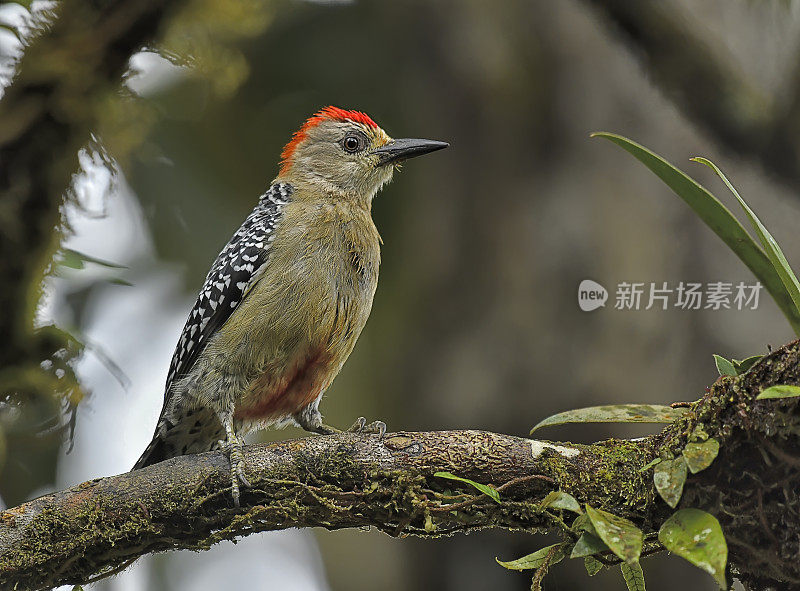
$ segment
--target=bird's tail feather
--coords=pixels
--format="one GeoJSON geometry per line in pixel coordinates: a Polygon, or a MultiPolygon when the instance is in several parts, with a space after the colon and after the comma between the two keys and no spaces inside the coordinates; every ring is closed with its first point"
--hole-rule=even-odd
{"type": "Polygon", "coordinates": [[[184,412],[175,420],[174,425],[170,420],[164,419],[160,420],[157,426],[152,440],[132,469],[136,470],[176,456],[208,451],[217,447],[218,441],[226,435],[215,413],[209,409],[192,409],[184,412]]]}
{"type": "Polygon", "coordinates": [[[168,458],[166,442],[166,431],[160,423],[151,441],[133,467],[132,470],[136,470],[162,461],[168,458]]]}

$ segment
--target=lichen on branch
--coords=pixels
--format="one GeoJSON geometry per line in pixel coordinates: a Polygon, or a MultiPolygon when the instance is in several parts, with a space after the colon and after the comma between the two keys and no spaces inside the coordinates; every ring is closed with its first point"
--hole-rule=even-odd
{"type": "Polygon", "coordinates": [[[34,500],[0,514],[0,588],[36,589],[84,581],[148,553],[172,549],[206,549],[218,542],[262,531],[299,527],[347,528],[371,526],[394,536],[414,535],[432,537],[491,526],[530,532],[556,530],[567,536],[562,510],[542,507],[541,501],[553,490],[565,491],[580,501],[631,520],[647,534],[653,534],[672,511],[656,494],[650,473],[641,469],[661,454],[680,451],[699,427],[722,443],[719,457],[709,469],[689,477],[680,506],[702,508],[718,516],[728,539],[732,572],[748,580],[797,581],[800,577],[795,559],[800,522],[786,507],[798,506],[797,401],[754,400],[761,389],[774,384],[800,384],[799,347],[797,341],[765,357],[747,375],[719,379],[686,415],[654,436],[635,440],[612,439],[589,445],[546,442],[480,431],[398,432],[379,437],[344,433],[246,447],[246,460],[253,487],[243,492],[241,509],[231,504],[228,462],[220,451],[174,458],[142,470],[87,482],[34,500]],[[466,484],[434,476],[442,470],[499,490],[499,503],[466,484]]]}

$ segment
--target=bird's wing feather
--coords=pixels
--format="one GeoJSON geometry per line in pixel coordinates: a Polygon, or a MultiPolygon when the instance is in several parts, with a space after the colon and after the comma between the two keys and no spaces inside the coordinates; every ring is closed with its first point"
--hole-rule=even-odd
{"type": "Polygon", "coordinates": [[[165,398],[169,398],[172,385],[189,372],[211,338],[223,325],[241,303],[249,291],[260,279],[265,269],[274,230],[291,195],[292,187],[285,183],[274,183],[260,199],[258,204],[217,257],[208,274],[186,322],[173,356],[167,380],[165,398]]]}
{"type": "MultiPolygon", "coordinates": [[[[187,320],[172,358],[165,390],[164,405],[151,442],[134,466],[135,470],[175,455],[175,442],[170,443],[170,432],[180,436],[184,432],[165,415],[174,394],[173,385],[190,371],[214,334],[220,329],[244,299],[249,291],[262,278],[269,255],[269,248],[275,229],[292,194],[292,186],[285,183],[274,183],[262,197],[257,205],[215,260],[187,320]]],[[[195,421],[203,418],[194,415],[195,421]]],[[[187,415],[197,411],[189,410],[187,415]]],[[[181,453],[185,453],[185,448],[181,448],[181,453]]]]}

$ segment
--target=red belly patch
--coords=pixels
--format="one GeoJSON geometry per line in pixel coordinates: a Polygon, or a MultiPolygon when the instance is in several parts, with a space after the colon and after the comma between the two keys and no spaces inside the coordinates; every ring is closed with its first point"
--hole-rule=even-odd
{"type": "Polygon", "coordinates": [[[283,377],[277,378],[271,373],[262,374],[251,386],[244,398],[256,402],[246,407],[236,408],[235,417],[239,419],[251,419],[261,420],[274,419],[291,415],[301,410],[316,399],[330,383],[329,373],[330,365],[330,355],[323,352],[310,355],[287,372],[283,377]]]}

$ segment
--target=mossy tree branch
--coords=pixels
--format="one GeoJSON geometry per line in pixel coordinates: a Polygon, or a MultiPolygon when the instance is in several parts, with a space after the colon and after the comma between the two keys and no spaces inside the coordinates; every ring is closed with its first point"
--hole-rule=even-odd
{"type": "Polygon", "coordinates": [[[136,472],[96,480],[34,500],[0,514],[0,588],[37,589],[67,583],[80,583],[147,553],[171,549],[206,549],[217,542],[262,531],[299,527],[347,528],[373,526],[391,535],[439,536],[479,528],[498,527],[527,531],[559,530],[568,536],[561,512],[541,509],[539,503],[550,490],[560,489],[585,502],[631,519],[647,533],[655,532],[672,510],[655,494],[651,472],[639,470],[663,451],[678,452],[698,426],[721,443],[721,453],[710,469],[689,478],[681,505],[707,509],[719,519],[729,541],[731,572],[749,584],[796,585],[800,578],[796,557],[800,551],[798,409],[796,400],[755,401],[756,394],[773,384],[800,384],[800,343],[795,342],[769,355],[744,376],[720,378],[692,407],[689,413],[656,435],[634,441],[613,439],[590,445],[557,444],[480,431],[398,432],[380,438],[343,433],[246,447],[246,459],[253,488],[244,491],[242,508],[233,508],[230,498],[228,462],[219,451],[176,458],[136,472]],[[500,504],[460,484],[433,476],[441,469],[500,489],[500,504]]]}

